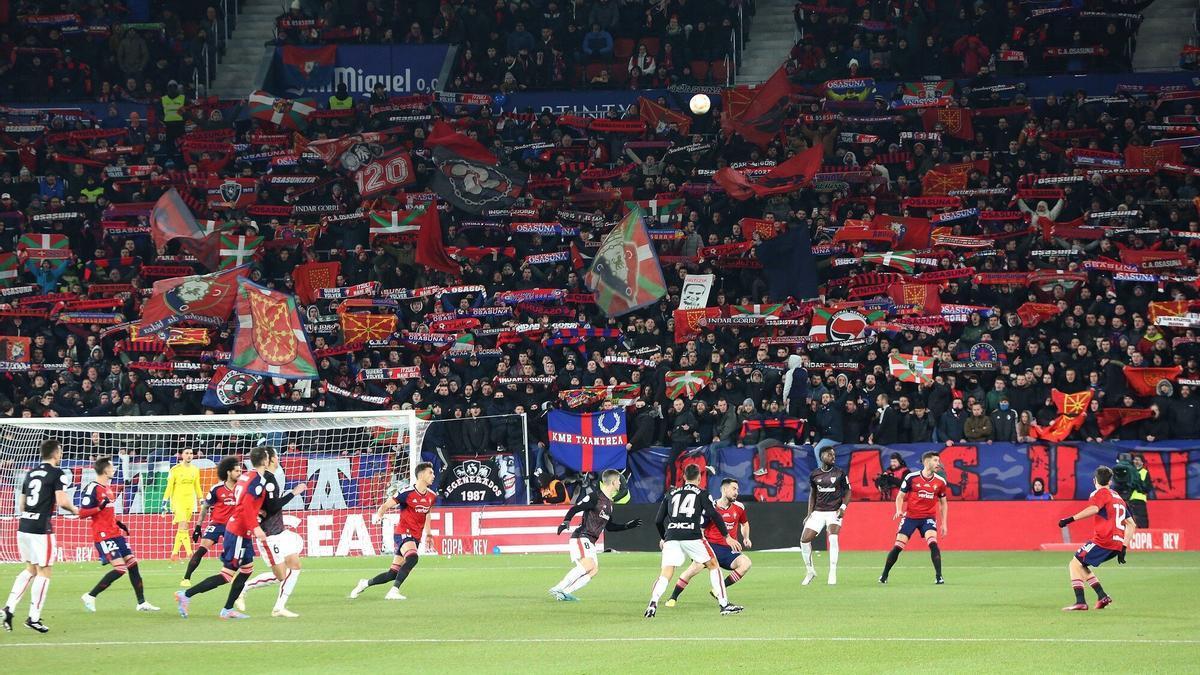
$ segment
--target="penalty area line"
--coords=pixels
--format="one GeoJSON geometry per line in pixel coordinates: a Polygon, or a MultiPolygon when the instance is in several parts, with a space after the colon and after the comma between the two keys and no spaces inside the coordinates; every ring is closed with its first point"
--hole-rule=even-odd
{"type": "Polygon", "coordinates": [[[755,643],[873,642],[973,644],[986,643],[1076,644],[1163,645],[1200,645],[1200,639],[1133,639],[1087,638],[1009,637],[888,637],[866,636],[801,636],[747,637],[743,636],[697,637],[604,637],[581,640],[577,637],[481,638],[325,638],[303,639],[211,640],[137,640],[104,641],[0,643],[0,649],[36,647],[119,647],[142,646],[245,645],[350,644],[536,644],[624,643],[691,642],[720,643],[734,642],[755,643]]]}

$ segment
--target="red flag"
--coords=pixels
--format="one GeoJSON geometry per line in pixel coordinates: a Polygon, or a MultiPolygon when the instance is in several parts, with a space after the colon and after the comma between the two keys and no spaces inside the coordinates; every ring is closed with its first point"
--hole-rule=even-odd
{"type": "Polygon", "coordinates": [[[156,248],[164,248],[170,240],[177,238],[184,238],[196,240],[203,240],[205,234],[175,188],[171,188],[157,200],[150,215],[151,235],[156,248]]]}
{"type": "Polygon", "coordinates": [[[500,163],[495,155],[478,142],[465,135],[460,133],[447,123],[439,120],[435,123],[424,145],[430,149],[441,147],[449,149],[464,158],[487,164],[494,165],[500,163]]]}
{"type": "Polygon", "coordinates": [[[780,66],[769,79],[754,91],[753,97],[745,108],[737,114],[724,114],[722,120],[722,126],[726,132],[736,132],[748,141],[759,146],[765,146],[777,135],[782,125],[789,103],[792,87],[784,67],[780,66]]]}
{"type": "Polygon", "coordinates": [[[297,297],[302,304],[310,304],[317,300],[317,293],[320,288],[332,288],[337,286],[336,279],[340,271],[340,264],[336,262],[309,262],[297,266],[291,271],[297,297]]]}
{"type": "Polygon", "coordinates": [[[420,217],[420,229],[418,233],[415,259],[418,264],[455,276],[461,275],[461,266],[449,257],[444,244],[440,222],[436,204],[431,202],[423,207],[424,212],[420,217]]]}
{"type": "Polygon", "coordinates": [[[962,108],[928,108],[921,111],[921,115],[924,126],[926,132],[934,131],[938,124],[942,125],[944,133],[956,139],[970,141],[974,139],[974,134],[972,122],[972,110],[962,108]]]}
{"type": "Polygon", "coordinates": [[[698,337],[702,330],[701,323],[703,319],[720,317],[722,309],[718,307],[707,307],[694,309],[678,309],[673,311],[675,343],[682,344],[693,338],[698,337]]]}
{"type": "Polygon", "coordinates": [[[916,284],[894,283],[888,287],[888,294],[895,303],[905,305],[915,305],[922,316],[940,316],[941,310],[941,304],[939,294],[939,286],[935,284],[916,284]]]}
{"type": "Polygon", "coordinates": [[[137,330],[143,334],[162,333],[169,327],[179,323],[190,322],[214,326],[224,325],[234,308],[238,280],[247,274],[249,266],[242,266],[212,274],[171,278],[155,282],[153,286],[153,293],[142,308],[142,318],[137,330]]]}
{"type": "Polygon", "coordinates": [[[1055,318],[1060,313],[1057,304],[1025,302],[1017,310],[1017,314],[1021,321],[1023,326],[1031,328],[1037,326],[1041,321],[1055,318]]]}
{"type": "Polygon", "coordinates": [[[1140,367],[1124,366],[1124,372],[1127,382],[1136,395],[1146,397],[1154,396],[1157,392],[1158,385],[1163,381],[1174,382],[1182,372],[1181,366],[1165,367],[1140,367]]]}
{"type": "Polygon", "coordinates": [[[1053,388],[1051,396],[1059,411],[1059,415],[1051,424],[1044,427],[1035,424],[1031,426],[1031,434],[1034,438],[1056,442],[1060,442],[1064,440],[1073,432],[1081,427],[1086,418],[1088,407],[1095,391],[1089,389],[1081,392],[1067,394],[1053,388]]]}
{"type": "Polygon", "coordinates": [[[294,296],[273,291],[242,278],[238,280],[236,308],[236,331],[229,366],[233,369],[266,377],[276,377],[286,379],[316,379],[318,375],[316,364],[299,316],[294,296]]]}
{"type": "Polygon", "coordinates": [[[1141,168],[1156,170],[1159,163],[1164,163],[1184,164],[1181,149],[1178,145],[1163,145],[1151,147],[1130,145],[1124,150],[1126,168],[1141,168]]]}
{"type": "Polygon", "coordinates": [[[788,193],[810,184],[813,178],[820,169],[823,158],[823,147],[815,146],[797,154],[772,169],[760,181],[752,182],[743,173],[727,167],[719,170],[713,179],[733,198],[739,200],[788,193]]]}
{"type": "Polygon", "coordinates": [[[397,319],[396,314],[381,314],[362,312],[347,312],[340,315],[340,321],[345,343],[365,342],[375,340],[387,340],[396,329],[397,319]]]}
{"type": "Polygon", "coordinates": [[[681,134],[688,136],[692,120],[688,115],[665,107],[645,97],[639,97],[638,102],[639,116],[641,120],[645,122],[651,131],[655,130],[660,123],[667,125],[675,125],[681,134]]]}
{"type": "Polygon", "coordinates": [[[1096,417],[1100,432],[1104,437],[1108,437],[1115,433],[1120,427],[1152,417],[1153,413],[1150,409],[1120,408],[1107,408],[1100,411],[1096,417]]]}
{"type": "Polygon", "coordinates": [[[918,250],[928,248],[930,244],[931,226],[928,218],[882,214],[876,214],[871,221],[872,228],[886,228],[892,230],[896,236],[896,249],[901,250],[918,250]]]}

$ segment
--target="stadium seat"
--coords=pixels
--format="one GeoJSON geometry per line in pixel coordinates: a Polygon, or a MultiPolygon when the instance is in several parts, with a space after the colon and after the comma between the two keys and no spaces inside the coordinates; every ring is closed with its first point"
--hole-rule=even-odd
{"type": "Polygon", "coordinates": [[[635,48],[635,41],[631,38],[619,38],[614,41],[613,57],[619,62],[627,61],[633,55],[635,48]]]}
{"type": "Polygon", "coordinates": [[[711,62],[708,72],[708,76],[714,83],[721,84],[725,84],[727,77],[727,63],[723,60],[711,62]]]}
{"type": "Polygon", "coordinates": [[[708,77],[709,69],[709,64],[707,61],[699,60],[694,60],[689,62],[693,77],[699,81],[703,81],[708,77]]]}

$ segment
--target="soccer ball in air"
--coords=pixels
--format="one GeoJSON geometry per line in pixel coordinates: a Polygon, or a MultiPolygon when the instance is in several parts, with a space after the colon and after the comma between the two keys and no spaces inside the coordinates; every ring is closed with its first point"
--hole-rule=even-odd
{"type": "Polygon", "coordinates": [[[692,113],[697,115],[701,115],[705,114],[709,111],[711,104],[710,98],[705,94],[695,94],[690,100],[689,106],[692,113]]]}

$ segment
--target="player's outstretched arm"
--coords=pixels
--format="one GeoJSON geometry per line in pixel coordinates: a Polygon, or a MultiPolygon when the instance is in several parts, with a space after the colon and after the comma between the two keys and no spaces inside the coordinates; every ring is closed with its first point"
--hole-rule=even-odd
{"type": "Polygon", "coordinates": [[[1059,527],[1066,527],[1071,522],[1092,516],[1099,512],[1099,507],[1095,505],[1089,505],[1074,515],[1066,518],[1061,519],[1058,523],[1059,527]]]}
{"type": "Polygon", "coordinates": [[[556,532],[560,534],[569,527],[572,519],[576,514],[586,511],[594,509],[598,502],[595,492],[589,491],[585,495],[580,502],[569,508],[556,532]]]}
{"type": "Polygon", "coordinates": [[[615,523],[610,520],[605,526],[606,531],[618,532],[636,528],[642,526],[643,520],[634,518],[633,520],[622,523],[615,523]]]}

